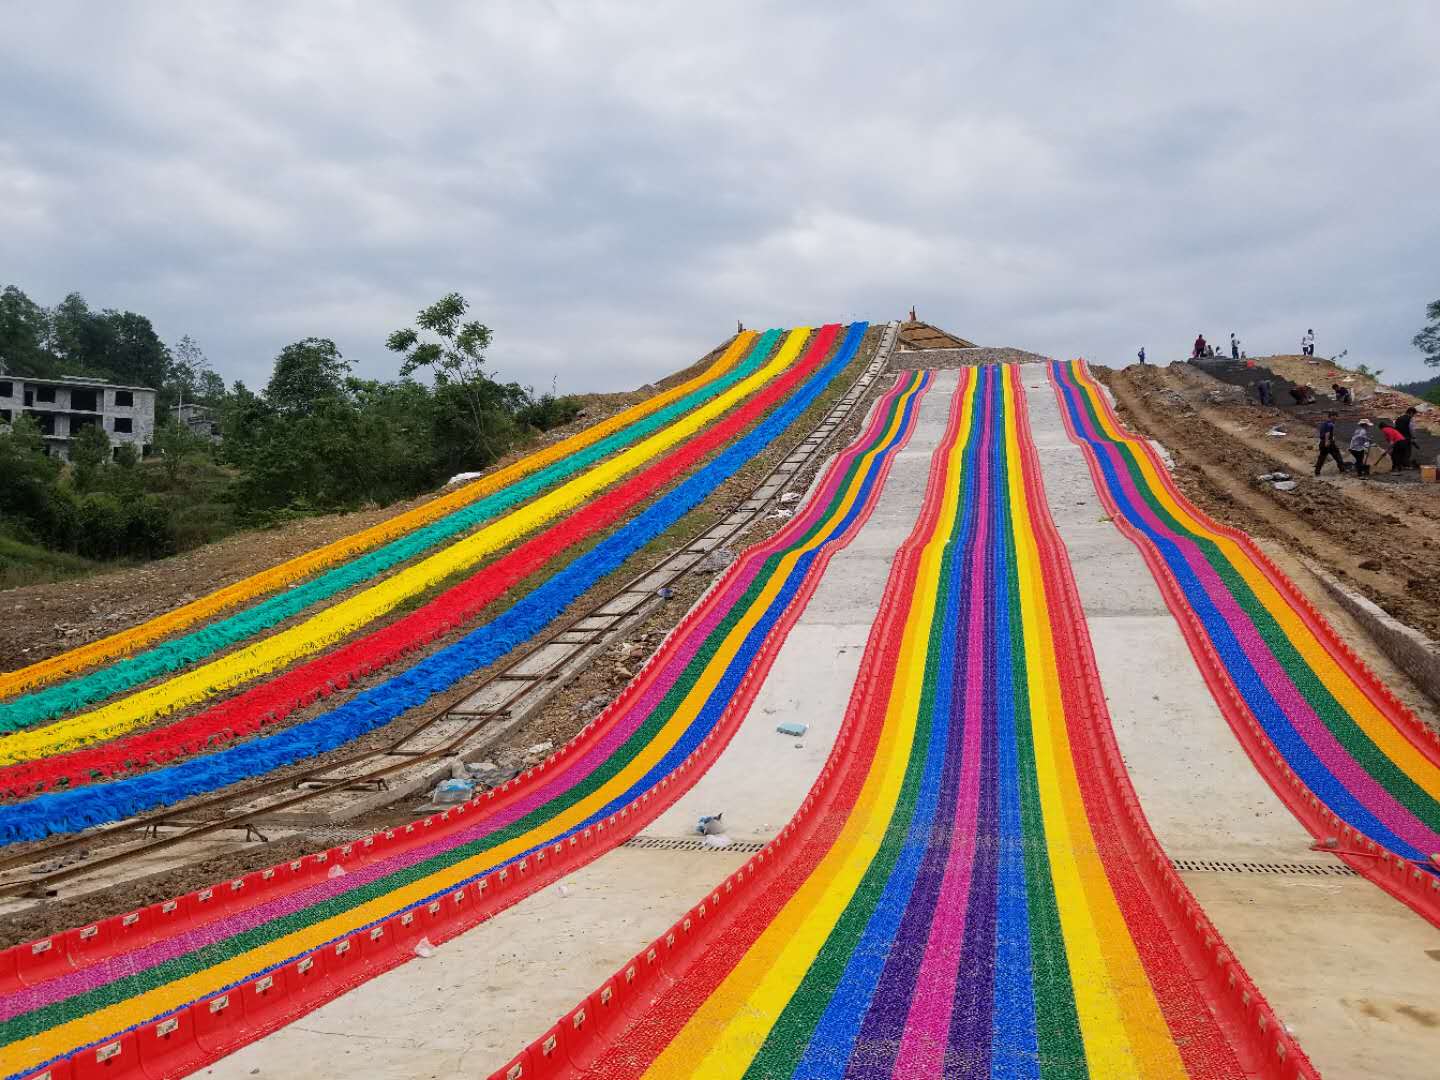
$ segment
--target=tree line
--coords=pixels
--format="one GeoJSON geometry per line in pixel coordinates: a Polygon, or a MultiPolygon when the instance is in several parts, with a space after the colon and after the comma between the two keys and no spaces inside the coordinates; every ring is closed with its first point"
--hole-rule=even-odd
{"type": "Polygon", "coordinates": [[[43,378],[77,375],[157,388],[155,454],[144,461],[129,445],[112,452],[107,433],[98,426],[87,427],[71,442],[69,464],[45,456],[40,432],[29,416],[17,416],[0,438],[0,537],[93,559],[155,558],[209,542],[239,528],[261,526],[307,514],[389,503],[432,489],[454,473],[483,469],[543,431],[573,421],[582,411],[578,400],[494,380],[485,366],[492,331],[468,315],[466,299],[454,292],[420,311],[413,325],[394,331],[385,344],[397,356],[398,375],[391,380],[358,379],[333,339],[309,337],[285,346],[276,356],[269,381],[256,391],[237,381],[227,386],[191,337],[167,347],[146,317],[129,311],[94,310],[76,293],[51,308],[41,307],[12,284],[0,294],[0,363],[11,376],[43,378]],[[181,401],[210,406],[224,438],[213,444],[176,420],[174,406],[181,401]]]}

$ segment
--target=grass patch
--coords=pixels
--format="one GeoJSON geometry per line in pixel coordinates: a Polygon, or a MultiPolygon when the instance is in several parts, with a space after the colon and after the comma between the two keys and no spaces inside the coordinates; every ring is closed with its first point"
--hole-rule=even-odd
{"type": "Polygon", "coordinates": [[[42,584],[84,577],[106,569],[113,569],[115,564],[103,563],[67,553],[53,551],[0,534],[0,591],[31,585],[42,584]]]}

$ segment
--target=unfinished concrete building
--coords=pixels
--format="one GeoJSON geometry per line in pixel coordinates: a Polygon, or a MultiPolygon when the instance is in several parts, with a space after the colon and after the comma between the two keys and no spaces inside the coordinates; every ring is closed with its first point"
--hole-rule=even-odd
{"type": "Polygon", "coordinates": [[[126,443],[133,444],[143,454],[154,441],[156,390],[146,387],[117,385],[104,380],[64,376],[57,379],[45,379],[0,375],[0,423],[8,425],[21,414],[30,416],[40,428],[47,454],[68,461],[71,442],[86,426],[99,426],[109,438],[113,452],[126,443]]]}

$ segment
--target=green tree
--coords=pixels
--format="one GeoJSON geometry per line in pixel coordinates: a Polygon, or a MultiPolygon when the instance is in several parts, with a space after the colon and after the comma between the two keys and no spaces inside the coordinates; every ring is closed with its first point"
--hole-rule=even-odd
{"type": "Polygon", "coordinates": [[[265,402],[283,417],[294,418],[312,415],[325,403],[342,399],[350,367],[332,340],[311,337],[285,347],[277,357],[271,376],[264,392],[265,402]]]}
{"type": "Polygon", "coordinates": [[[462,440],[462,451],[470,464],[481,467],[499,458],[507,449],[514,436],[513,414],[528,402],[524,390],[515,384],[501,385],[489,377],[485,370],[485,351],[493,340],[490,329],[476,320],[464,320],[469,304],[460,293],[451,293],[417,313],[416,327],[397,330],[386,341],[387,348],[405,357],[399,373],[406,378],[423,368],[431,371],[446,422],[462,440]]]}
{"type": "Polygon", "coordinates": [[[1424,353],[1424,360],[1427,365],[1440,368],[1440,299],[1427,305],[1426,316],[1429,322],[1412,340],[1413,345],[1424,353]]]}
{"type": "Polygon", "coordinates": [[[181,401],[195,402],[199,397],[199,387],[202,377],[210,371],[208,360],[199,346],[189,335],[185,335],[171,350],[167,381],[181,401]]]}
{"type": "Polygon", "coordinates": [[[170,365],[170,355],[147,317],[132,312],[107,310],[98,319],[104,329],[100,334],[104,342],[104,352],[89,362],[104,369],[120,381],[159,389],[163,385],[170,365]]]}
{"type": "Polygon", "coordinates": [[[49,348],[59,361],[73,369],[85,368],[97,352],[104,353],[104,343],[100,340],[103,332],[97,325],[96,317],[81,294],[71,292],[49,312],[50,333],[49,348]]]}
{"type": "Polygon", "coordinates": [[[0,294],[0,369],[16,375],[44,376],[49,373],[50,359],[45,345],[49,334],[49,324],[46,312],[15,285],[7,285],[0,294]]]}
{"type": "Polygon", "coordinates": [[[70,459],[75,471],[76,487],[83,491],[91,490],[95,487],[101,471],[110,459],[111,446],[109,437],[99,424],[87,424],[72,441],[70,447],[70,459]]]}
{"type": "Polygon", "coordinates": [[[173,488],[179,481],[183,470],[188,466],[202,459],[209,444],[191,431],[188,427],[172,418],[168,418],[157,425],[154,442],[155,449],[161,456],[163,470],[168,484],[173,488]]]}

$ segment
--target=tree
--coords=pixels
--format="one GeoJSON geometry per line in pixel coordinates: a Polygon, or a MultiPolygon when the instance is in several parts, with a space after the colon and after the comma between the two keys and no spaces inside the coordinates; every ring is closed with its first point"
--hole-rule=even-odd
{"type": "Polygon", "coordinates": [[[88,362],[106,370],[120,381],[159,389],[163,384],[170,366],[169,353],[147,317],[132,312],[107,310],[97,320],[103,327],[104,351],[88,362]]]}
{"type": "Polygon", "coordinates": [[[99,424],[87,424],[71,442],[70,459],[75,471],[77,487],[83,491],[92,489],[95,485],[101,470],[110,459],[110,438],[99,424]]]}
{"type": "Polygon", "coordinates": [[[408,378],[421,368],[429,368],[437,386],[437,396],[458,407],[457,416],[473,464],[485,465],[504,454],[514,430],[510,417],[528,401],[520,386],[498,384],[485,373],[485,351],[493,339],[489,328],[475,320],[462,320],[470,305],[460,293],[450,293],[417,314],[416,327],[394,331],[386,341],[387,348],[405,357],[399,374],[408,378]],[[433,335],[428,341],[420,331],[433,335]]]}
{"type": "MultiPolygon", "coordinates": [[[[50,334],[49,349],[58,359],[74,369],[87,366],[89,359],[100,345],[95,318],[83,296],[72,292],[49,312],[50,334]]],[[[103,346],[97,350],[103,352],[103,346]]]]}
{"type": "Polygon", "coordinates": [[[1431,321],[1411,340],[1415,347],[1424,353],[1424,360],[1427,365],[1440,368],[1440,299],[1427,305],[1426,317],[1431,321]]]}
{"type": "Polygon", "coordinates": [[[163,466],[167,481],[172,487],[177,483],[182,469],[186,464],[197,460],[209,445],[205,440],[195,434],[185,425],[172,418],[168,418],[157,426],[154,443],[156,450],[161,454],[163,466]]]}
{"type": "Polygon", "coordinates": [[[181,401],[195,401],[199,395],[199,386],[202,376],[209,372],[209,362],[196,342],[186,334],[172,350],[168,375],[181,401]]]}
{"type": "Polygon", "coordinates": [[[264,397],[269,406],[285,417],[294,418],[312,415],[325,403],[343,398],[350,366],[332,340],[311,337],[285,347],[277,357],[271,377],[264,392],[264,397]]]}
{"type": "Polygon", "coordinates": [[[48,319],[45,311],[16,286],[8,284],[0,295],[0,371],[21,375],[41,376],[47,374],[49,358],[45,347],[49,331],[48,319]]]}

